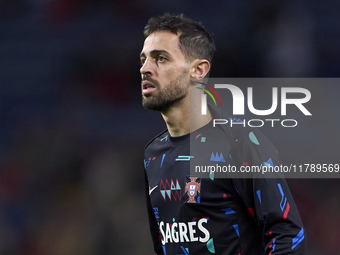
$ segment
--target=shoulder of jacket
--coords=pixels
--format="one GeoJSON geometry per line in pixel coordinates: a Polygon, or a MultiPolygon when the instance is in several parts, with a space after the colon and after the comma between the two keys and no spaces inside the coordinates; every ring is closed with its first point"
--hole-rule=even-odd
{"type": "Polygon", "coordinates": [[[145,149],[147,149],[147,147],[151,145],[157,138],[164,136],[164,134],[165,134],[169,131],[166,129],[164,130],[153,138],[145,145],[145,149]]]}

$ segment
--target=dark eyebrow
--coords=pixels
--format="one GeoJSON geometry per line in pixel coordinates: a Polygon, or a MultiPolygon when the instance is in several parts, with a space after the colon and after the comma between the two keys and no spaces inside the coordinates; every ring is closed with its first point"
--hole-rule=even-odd
{"type": "MultiPolygon", "coordinates": [[[[154,55],[165,54],[169,54],[169,52],[165,50],[152,50],[151,52],[150,50],[150,55],[154,55]]],[[[146,55],[143,51],[140,55],[140,58],[143,57],[147,56],[146,55]]]]}

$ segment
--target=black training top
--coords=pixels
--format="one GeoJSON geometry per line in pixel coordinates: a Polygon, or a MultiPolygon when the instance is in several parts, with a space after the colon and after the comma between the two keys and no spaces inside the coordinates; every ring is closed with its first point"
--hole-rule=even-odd
{"type": "MultiPolygon", "coordinates": [[[[145,150],[145,160],[144,165],[146,174],[147,202],[151,233],[156,253],[169,255],[186,254],[256,255],[261,254],[303,254],[305,243],[305,234],[297,208],[285,180],[279,174],[273,178],[264,178],[261,174],[254,173],[251,178],[233,178],[232,173],[225,173],[232,169],[251,169],[251,166],[256,166],[260,169],[266,166],[280,166],[277,150],[272,144],[259,130],[238,125],[231,127],[224,125],[217,125],[213,128],[213,121],[205,126],[187,135],[179,137],[171,137],[167,131],[163,132],[148,143],[145,150]]],[[[218,109],[210,105],[210,110],[214,118],[228,118],[218,109]]]]}

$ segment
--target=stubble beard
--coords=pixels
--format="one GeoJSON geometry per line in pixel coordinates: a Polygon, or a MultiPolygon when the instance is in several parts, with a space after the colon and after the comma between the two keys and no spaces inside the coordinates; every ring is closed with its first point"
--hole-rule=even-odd
{"type": "Polygon", "coordinates": [[[163,112],[172,107],[177,105],[186,97],[188,93],[188,89],[186,83],[186,78],[189,70],[184,70],[178,77],[162,88],[157,81],[153,80],[152,81],[158,91],[157,95],[142,95],[143,100],[142,103],[144,108],[147,109],[163,112]]]}

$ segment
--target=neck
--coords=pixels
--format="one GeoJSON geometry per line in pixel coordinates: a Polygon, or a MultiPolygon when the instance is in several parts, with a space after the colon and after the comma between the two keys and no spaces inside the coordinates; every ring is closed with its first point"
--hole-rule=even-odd
{"type": "Polygon", "coordinates": [[[170,135],[174,137],[182,136],[194,131],[209,123],[212,117],[209,111],[206,116],[201,114],[200,98],[196,97],[190,100],[190,92],[189,95],[182,100],[179,104],[170,108],[163,112],[162,111],[162,116],[165,122],[170,135]]]}

